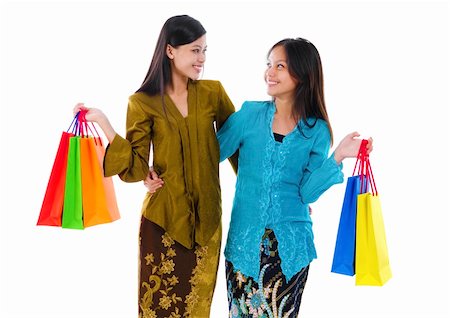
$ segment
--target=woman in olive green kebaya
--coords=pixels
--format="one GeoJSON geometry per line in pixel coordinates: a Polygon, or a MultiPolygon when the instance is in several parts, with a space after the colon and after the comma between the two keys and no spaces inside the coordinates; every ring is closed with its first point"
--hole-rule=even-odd
{"type": "Polygon", "coordinates": [[[104,159],[105,176],[117,175],[125,182],[135,182],[144,180],[149,172],[149,160],[150,144],[153,145],[153,169],[150,174],[157,183],[158,190],[147,194],[143,204],[140,232],[140,243],[139,317],[209,317],[218,264],[221,239],[221,201],[219,181],[219,146],[216,137],[216,132],[235,109],[219,81],[199,80],[205,62],[206,42],[206,31],[198,21],[187,15],[170,17],[162,28],[148,73],[141,87],[129,99],[126,124],[126,139],[117,134],[102,111],[96,108],[86,108],[83,104],[76,104],[74,112],[87,109],[86,120],[99,123],[109,142],[104,159]]]}

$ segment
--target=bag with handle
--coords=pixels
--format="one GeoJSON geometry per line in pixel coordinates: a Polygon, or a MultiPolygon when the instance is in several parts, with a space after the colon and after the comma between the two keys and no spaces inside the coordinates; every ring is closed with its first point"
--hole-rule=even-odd
{"type": "MultiPolygon", "coordinates": [[[[102,179],[105,193],[107,208],[110,215],[111,221],[115,221],[120,219],[120,214],[117,202],[114,185],[112,177],[104,177],[104,169],[103,164],[105,153],[105,149],[101,138],[98,132],[93,124],[91,124],[92,130],[93,128],[94,142],[95,148],[101,172],[102,179]]],[[[90,123],[86,122],[88,125],[90,123]]]]}
{"type": "Polygon", "coordinates": [[[79,229],[84,229],[83,222],[82,190],[81,183],[80,145],[80,136],[74,136],[69,138],[69,145],[67,169],[65,186],[63,211],[62,218],[62,228],[79,229]]]}
{"type": "Polygon", "coordinates": [[[361,144],[352,176],[347,179],[346,189],[345,191],[336,241],[331,271],[335,273],[351,276],[355,275],[355,252],[356,230],[357,197],[361,192],[362,168],[361,159],[362,161],[362,147],[366,147],[367,142],[361,142],[361,144]],[[357,175],[354,174],[358,171],[357,175]]]}
{"type": "Polygon", "coordinates": [[[64,200],[65,184],[67,167],[67,163],[69,144],[69,138],[75,135],[71,129],[75,128],[75,123],[77,119],[76,115],[67,131],[64,131],[61,136],[59,146],[54,161],[43,201],[39,215],[37,225],[57,226],[61,226],[62,213],[64,200]]]}
{"type": "Polygon", "coordinates": [[[359,193],[360,180],[359,176],[352,176],[347,179],[346,192],[345,190],[344,200],[341,212],[333,259],[332,267],[331,271],[335,273],[351,276],[355,275],[355,251],[356,229],[356,219],[357,197],[359,193]]]}
{"type": "Polygon", "coordinates": [[[85,117],[86,111],[80,111],[75,117],[69,129],[72,128],[72,133],[64,132],[60,144],[43,204],[37,225],[52,225],[72,229],[83,229],[90,226],[111,222],[119,219],[120,215],[117,204],[112,177],[105,178],[103,172],[103,160],[105,152],[99,135],[94,125],[86,121],[85,117]]]}
{"type": "Polygon", "coordinates": [[[365,178],[361,184],[361,193],[357,197],[356,239],[356,260],[355,265],[356,281],[356,285],[377,286],[383,286],[392,276],[387,246],[384,223],[381,206],[380,197],[377,190],[368,154],[363,152],[362,165],[362,174],[365,178]]]}
{"type": "MultiPolygon", "coordinates": [[[[113,210],[109,211],[108,199],[110,199],[110,190],[108,187],[108,195],[105,186],[108,182],[103,175],[103,157],[99,159],[97,147],[100,146],[101,140],[94,126],[89,124],[85,118],[85,112],[81,112],[79,118],[82,130],[82,137],[80,140],[80,154],[82,189],[83,193],[82,197],[83,205],[83,225],[86,227],[111,222],[118,219],[118,210],[113,210]],[[88,135],[90,131],[93,135],[88,135]]],[[[113,207],[117,207],[116,203],[113,207]]],[[[115,195],[114,200],[115,203],[115,195]]]]}

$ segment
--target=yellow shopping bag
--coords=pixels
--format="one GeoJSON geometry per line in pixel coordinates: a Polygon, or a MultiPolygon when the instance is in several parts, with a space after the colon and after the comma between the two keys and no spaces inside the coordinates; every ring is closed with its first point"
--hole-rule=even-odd
{"type": "Polygon", "coordinates": [[[392,276],[389,260],[386,239],[385,230],[380,200],[373,178],[369,160],[367,155],[365,170],[367,181],[364,185],[366,189],[370,186],[372,189],[372,193],[368,191],[363,191],[364,193],[358,195],[357,200],[356,235],[356,250],[355,263],[356,285],[381,286],[385,284],[392,276]]]}

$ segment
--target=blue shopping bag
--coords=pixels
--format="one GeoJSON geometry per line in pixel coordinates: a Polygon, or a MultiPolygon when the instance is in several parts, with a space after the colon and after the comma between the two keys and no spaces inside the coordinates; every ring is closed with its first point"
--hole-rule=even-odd
{"type": "Polygon", "coordinates": [[[344,198],[337,235],[335,248],[331,272],[345,275],[354,276],[355,274],[355,257],[356,235],[357,198],[359,194],[366,193],[368,188],[368,180],[364,172],[364,164],[368,157],[366,148],[368,141],[366,140],[362,140],[353,172],[352,177],[348,177],[344,198]],[[358,171],[357,175],[354,174],[358,171]]]}
{"type": "Polygon", "coordinates": [[[355,252],[356,230],[357,197],[360,192],[361,186],[361,175],[357,175],[348,178],[344,198],[337,235],[332,267],[331,271],[335,273],[352,276],[355,274],[355,252]]]}

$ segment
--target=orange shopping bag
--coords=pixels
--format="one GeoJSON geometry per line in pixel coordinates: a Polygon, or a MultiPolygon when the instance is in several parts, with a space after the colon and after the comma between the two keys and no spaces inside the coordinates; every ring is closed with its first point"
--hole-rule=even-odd
{"type": "Polygon", "coordinates": [[[85,119],[85,112],[80,112],[80,121],[83,128],[83,132],[86,136],[80,140],[82,181],[83,195],[83,214],[84,226],[88,227],[99,224],[108,223],[120,219],[112,178],[105,178],[103,171],[103,160],[105,151],[102,144],[101,139],[94,125],[90,125],[85,119]],[[88,131],[97,136],[88,136],[88,131]]]}
{"type": "Polygon", "coordinates": [[[101,170],[106,199],[107,207],[112,221],[116,221],[120,218],[120,214],[116,198],[114,186],[112,177],[104,177],[103,161],[105,154],[105,149],[102,142],[101,137],[97,136],[99,137],[94,137],[96,151],[101,170]]]}
{"type": "Polygon", "coordinates": [[[83,211],[83,223],[85,227],[111,222],[112,220],[107,208],[105,191],[103,183],[103,177],[98,160],[93,137],[84,137],[80,139],[80,154],[81,176],[83,211]]]}

